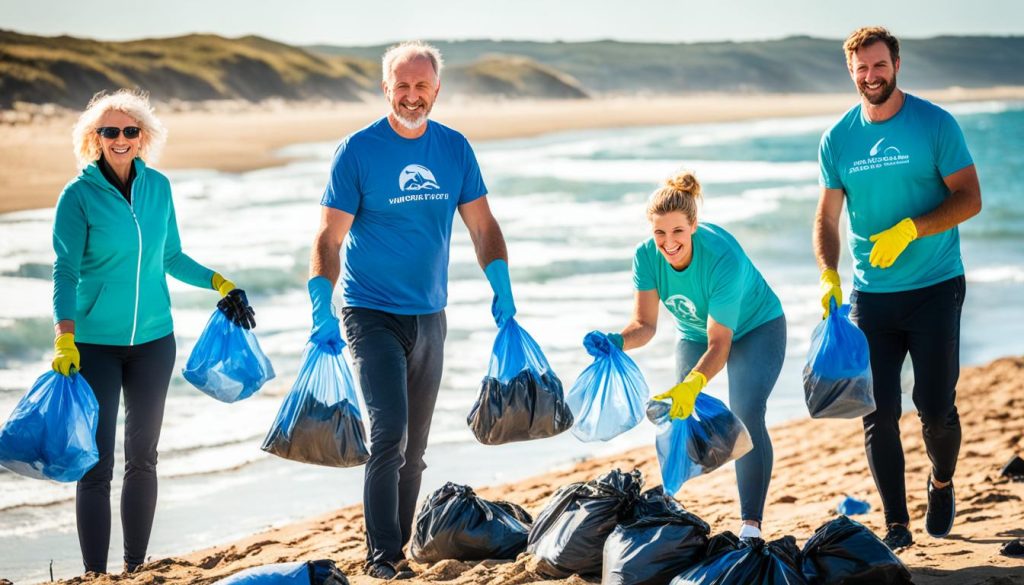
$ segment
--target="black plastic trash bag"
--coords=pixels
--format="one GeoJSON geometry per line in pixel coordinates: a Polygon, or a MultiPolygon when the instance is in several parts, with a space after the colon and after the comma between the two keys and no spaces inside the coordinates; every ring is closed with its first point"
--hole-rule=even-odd
{"type": "Polygon", "coordinates": [[[370,458],[365,443],[365,433],[350,369],[341,354],[333,354],[310,342],[306,347],[301,368],[293,386],[284,400],[276,418],[261,447],[265,451],[284,458],[305,463],[336,467],[353,467],[364,463],[370,458]]]}
{"type": "Polygon", "coordinates": [[[467,418],[467,423],[482,444],[493,445],[551,437],[571,428],[574,421],[572,413],[564,399],[562,384],[551,368],[537,343],[514,319],[509,319],[499,331],[495,340],[487,374],[482,380],[480,393],[467,418]]]}
{"type": "Polygon", "coordinates": [[[872,413],[876,408],[874,397],[868,345],[865,336],[849,317],[851,306],[847,304],[837,308],[833,298],[830,313],[814,330],[803,374],[805,400],[811,418],[857,418],[872,413]]]}
{"type": "Polygon", "coordinates": [[[470,487],[449,482],[425,499],[415,520],[415,530],[410,546],[411,557],[420,562],[432,563],[447,559],[467,561],[491,559],[513,559],[526,549],[529,524],[520,518],[530,518],[522,509],[508,502],[494,503],[478,497],[470,487]]]}
{"type": "Polygon", "coordinates": [[[630,517],[617,526],[605,542],[603,558],[602,585],[664,585],[677,575],[703,558],[708,542],[709,526],[703,520],[689,512],[673,498],[666,494],[662,486],[657,486],[641,495],[630,517]]]}
{"type": "Polygon", "coordinates": [[[759,538],[742,539],[735,550],[725,552],[709,558],[685,571],[671,581],[672,585],[808,585],[800,570],[800,552],[792,535],[781,538],[767,543],[759,538]]]}
{"type": "Polygon", "coordinates": [[[540,514],[530,531],[527,550],[539,559],[538,570],[542,575],[554,578],[563,578],[575,573],[584,576],[601,576],[604,542],[621,520],[628,516],[639,496],[644,481],[639,470],[628,473],[614,470],[588,482],[570,484],[557,491],[540,514]]]}
{"type": "Polygon", "coordinates": [[[335,565],[332,560],[317,560],[315,561],[279,563],[260,566],[244,570],[227,578],[217,581],[212,585],[349,585],[348,579],[335,565]]]}
{"type": "Polygon", "coordinates": [[[819,527],[803,548],[803,573],[810,585],[899,585],[912,583],[910,572],[896,555],[873,533],[863,525],[844,516],[840,516],[819,527]]]}

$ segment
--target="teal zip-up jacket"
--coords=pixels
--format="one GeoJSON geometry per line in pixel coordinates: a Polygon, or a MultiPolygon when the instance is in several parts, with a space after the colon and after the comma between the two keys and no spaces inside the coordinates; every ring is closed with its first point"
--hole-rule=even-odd
{"type": "Polygon", "coordinates": [[[53,245],[56,256],[53,272],[54,284],[54,321],[71,320],[75,322],[76,342],[124,346],[142,344],[171,334],[173,328],[166,274],[197,287],[212,289],[213,271],[196,262],[182,251],[169,180],[162,174],[146,166],[141,158],[134,160],[136,176],[131,187],[131,205],[104,176],[96,162],[89,165],[65,187],[57,203],[53,232],[53,245]]]}

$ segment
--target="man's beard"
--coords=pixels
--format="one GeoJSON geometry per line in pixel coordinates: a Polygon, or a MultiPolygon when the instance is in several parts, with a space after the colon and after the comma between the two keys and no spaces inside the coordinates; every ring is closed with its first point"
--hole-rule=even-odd
{"type": "Polygon", "coordinates": [[[407,112],[403,111],[403,106],[399,104],[398,106],[392,108],[392,112],[398,123],[407,129],[412,130],[417,130],[425,124],[428,118],[431,108],[425,105],[421,111],[422,113],[414,118],[410,119],[406,117],[407,112]]]}
{"type": "Polygon", "coordinates": [[[884,81],[879,89],[879,93],[874,97],[869,97],[866,87],[867,84],[862,82],[858,87],[859,93],[871,104],[876,106],[884,104],[889,99],[896,88],[896,78],[894,74],[892,79],[888,81],[884,81]]]}

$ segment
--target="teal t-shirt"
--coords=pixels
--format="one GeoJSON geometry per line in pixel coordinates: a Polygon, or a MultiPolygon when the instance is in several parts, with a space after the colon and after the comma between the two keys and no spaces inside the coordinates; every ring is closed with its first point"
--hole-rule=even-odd
{"type": "Polygon", "coordinates": [[[869,257],[873,244],[868,237],[893,226],[906,217],[917,217],[936,209],[950,193],[942,179],[973,164],[961,130],[952,115],[932,103],[906,93],[905,102],[897,114],[884,122],[872,123],[863,115],[859,104],[850,110],[822,136],[819,150],[820,184],[827,188],[844,190],[849,218],[849,243],[854,265],[854,289],[868,292],[895,292],[925,287],[964,274],[957,228],[917,239],[910,244],[891,267],[884,269],[871,267],[869,257]]]}
{"type": "Polygon", "coordinates": [[[653,238],[640,243],[636,248],[633,266],[634,287],[640,291],[656,289],[661,300],[675,318],[678,330],[683,339],[701,342],[707,342],[707,321],[709,316],[733,331],[734,339],[738,339],[755,328],[783,314],[780,301],[732,235],[722,228],[713,224],[699,223],[693,238],[693,258],[689,266],[680,272],[674,269],[660,252],[653,238]]]}

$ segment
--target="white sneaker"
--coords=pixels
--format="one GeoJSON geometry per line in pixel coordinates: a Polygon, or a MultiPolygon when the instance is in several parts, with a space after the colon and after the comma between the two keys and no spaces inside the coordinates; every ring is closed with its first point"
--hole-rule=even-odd
{"type": "Polygon", "coordinates": [[[745,539],[754,538],[761,538],[761,531],[759,528],[749,524],[743,523],[740,528],[738,536],[741,540],[745,539]]]}

